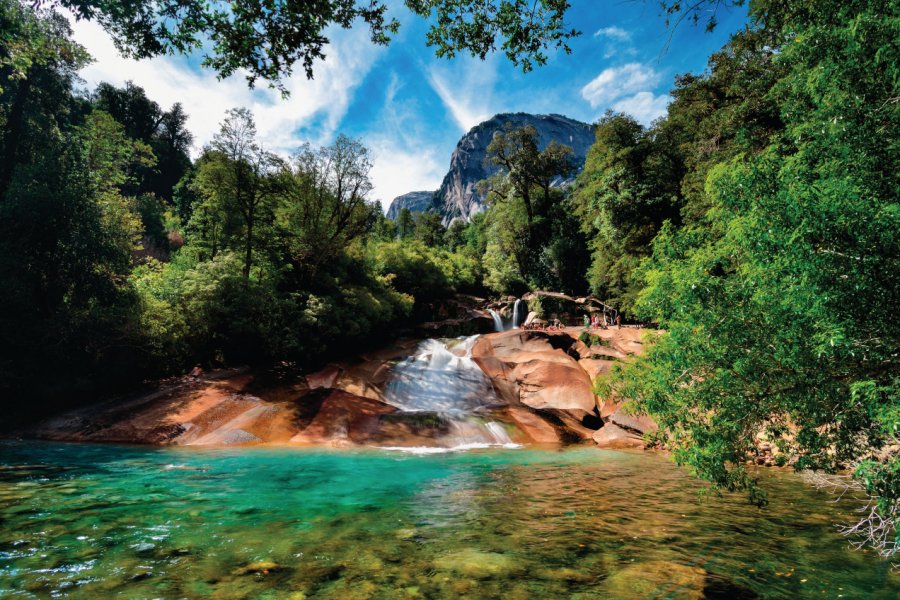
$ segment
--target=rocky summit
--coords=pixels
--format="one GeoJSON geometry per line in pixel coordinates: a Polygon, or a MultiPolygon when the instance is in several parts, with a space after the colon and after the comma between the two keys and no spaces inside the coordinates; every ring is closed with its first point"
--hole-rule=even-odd
{"type": "Polygon", "coordinates": [[[435,203],[436,191],[417,191],[407,193],[397,197],[393,200],[386,214],[387,218],[394,220],[398,218],[400,212],[404,207],[413,212],[426,212],[426,211],[439,208],[439,203],[435,203]]]}
{"type": "MultiPolygon", "coordinates": [[[[395,218],[404,207],[416,212],[435,210],[441,213],[446,224],[457,218],[467,220],[484,209],[484,197],[475,189],[477,182],[494,174],[498,169],[487,161],[487,148],[496,133],[509,126],[515,129],[531,125],[537,130],[541,150],[553,141],[572,147],[576,164],[579,171],[583,165],[588,151],[594,140],[594,126],[559,115],[535,115],[524,113],[503,113],[477,125],[461,138],[452,154],[450,168],[437,192],[412,192],[395,198],[387,212],[388,218],[395,218]]],[[[572,181],[560,179],[555,185],[563,185],[572,181]]]]}

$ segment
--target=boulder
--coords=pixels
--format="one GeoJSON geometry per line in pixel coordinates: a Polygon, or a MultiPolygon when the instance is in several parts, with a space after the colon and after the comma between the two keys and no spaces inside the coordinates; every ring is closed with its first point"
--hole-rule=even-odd
{"type": "Polygon", "coordinates": [[[607,420],[610,416],[621,408],[622,404],[615,401],[611,399],[607,398],[599,402],[599,412],[602,419],[607,420]]]}
{"type": "Polygon", "coordinates": [[[670,561],[654,560],[630,564],[619,570],[614,572],[604,581],[598,597],[619,598],[655,598],[700,599],[705,597],[706,573],[701,567],[682,565],[670,561]]]}
{"type": "Polygon", "coordinates": [[[475,549],[465,549],[436,558],[434,562],[435,568],[441,571],[450,571],[460,575],[480,579],[501,576],[508,576],[521,571],[523,567],[510,556],[494,552],[487,552],[475,549]]]}
{"type": "Polygon", "coordinates": [[[551,360],[549,355],[557,353],[548,353],[540,358],[536,357],[523,363],[517,364],[513,371],[513,375],[519,387],[520,393],[519,400],[525,405],[538,409],[578,409],[586,411],[593,411],[595,407],[595,398],[592,390],[591,381],[586,372],[578,366],[578,363],[560,351],[559,354],[568,361],[560,360],[554,355],[551,360]]]}
{"type": "Polygon", "coordinates": [[[607,423],[591,436],[593,440],[599,447],[606,448],[643,448],[645,444],[642,438],[633,432],[626,430],[611,423],[607,423]]]}
{"type": "Polygon", "coordinates": [[[620,406],[617,410],[608,417],[608,421],[622,428],[634,431],[641,434],[658,431],[658,426],[654,420],[648,416],[637,414],[629,414],[624,406],[620,406]]]}
{"type": "Polygon", "coordinates": [[[602,425],[602,421],[592,412],[578,409],[565,410],[549,409],[540,412],[550,417],[564,428],[564,441],[571,442],[581,441],[591,439],[596,429],[602,425]]]}
{"type": "Polygon", "coordinates": [[[534,412],[524,407],[514,407],[509,409],[509,415],[522,432],[530,438],[534,443],[558,443],[560,438],[555,428],[543,418],[534,412]]]}
{"type": "Polygon", "coordinates": [[[308,387],[312,390],[322,388],[331,388],[334,384],[335,380],[343,369],[337,365],[329,365],[319,371],[307,375],[306,378],[308,387]]]}
{"type": "Polygon", "coordinates": [[[567,353],[572,356],[577,360],[590,358],[592,354],[591,348],[590,348],[580,340],[577,340],[568,347],[567,353]]]}
{"type": "Polygon", "coordinates": [[[611,369],[614,361],[588,358],[583,358],[578,361],[579,366],[586,372],[592,381],[601,374],[607,374],[611,369]]]}
{"type": "Polygon", "coordinates": [[[306,427],[290,439],[291,443],[303,444],[354,443],[365,443],[377,435],[382,415],[394,413],[397,409],[381,402],[347,393],[336,389],[328,395],[322,402],[317,413],[306,427]]]}
{"type": "Polygon", "coordinates": [[[522,362],[517,357],[523,352],[538,352],[552,350],[553,346],[548,342],[548,333],[529,330],[516,329],[508,331],[480,336],[472,348],[472,358],[487,356],[493,356],[509,362],[522,362]]]}

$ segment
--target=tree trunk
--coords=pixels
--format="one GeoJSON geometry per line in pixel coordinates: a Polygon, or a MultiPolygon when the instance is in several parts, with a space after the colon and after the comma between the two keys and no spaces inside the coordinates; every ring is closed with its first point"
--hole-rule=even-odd
{"type": "Polygon", "coordinates": [[[4,199],[10,185],[15,166],[18,147],[22,137],[24,108],[30,91],[31,81],[27,76],[19,85],[3,132],[2,143],[0,150],[0,202],[4,199]]]}
{"type": "Polygon", "coordinates": [[[526,211],[527,221],[528,224],[531,225],[533,218],[533,210],[529,192],[528,192],[526,188],[522,195],[526,211]]]}
{"type": "Polygon", "coordinates": [[[253,230],[253,217],[249,216],[247,220],[247,231],[245,253],[245,258],[243,271],[243,275],[245,279],[249,280],[250,272],[252,261],[253,230]]]}

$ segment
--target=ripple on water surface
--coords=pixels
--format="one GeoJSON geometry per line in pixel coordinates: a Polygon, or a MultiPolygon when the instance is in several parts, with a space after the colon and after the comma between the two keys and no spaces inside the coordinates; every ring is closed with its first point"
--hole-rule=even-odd
{"type": "Polygon", "coordinates": [[[560,451],[496,450],[426,456],[380,451],[336,452],[287,449],[192,450],[0,442],[0,598],[76,597],[299,598],[743,598],[900,598],[900,578],[872,556],[847,549],[847,542],[835,534],[832,524],[852,517],[853,501],[831,503],[826,495],[806,487],[792,474],[768,471],[761,473],[772,502],[768,509],[753,508],[739,495],[698,497],[702,486],[659,456],[584,449],[560,451]]]}

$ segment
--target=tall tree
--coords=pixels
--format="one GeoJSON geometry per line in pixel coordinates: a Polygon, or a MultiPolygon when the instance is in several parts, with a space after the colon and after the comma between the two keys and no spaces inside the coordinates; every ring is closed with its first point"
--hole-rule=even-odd
{"type": "Polygon", "coordinates": [[[151,147],[157,159],[153,168],[144,167],[135,172],[129,191],[133,195],[151,193],[171,202],[174,188],[190,167],[189,151],[193,140],[186,127],[187,116],[180,103],[175,103],[170,111],[163,111],[157,103],[148,98],[143,89],[129,81],[121,89],[106,83],[99,84],[93,94],[95,107],[108,113],[122,125],[128,137],[143,142],[151,147]]]}
{"type": "Polygon", "coordinates": [[[502,132],[497,133],[487,148],[488,161],[499,168],[498,173],[479,185],[481,190],[487,193],[488,201],[502,202],[514,197],[523,203],[529,224],[533,222],[535,216],[543,214],[550,207],[550,190],[553,182],[569,175],[575,170],[572,160],[573,150],[569,147],[552,140],[543,150],[539,150],[539,141],[537,129],[530,125],[516,129],[508,124],[502,132]]]}
{"type": "Polygon", "coordinates": [[[274,205],[281,188],[278,173],[285,167],[278,157],[262,148],[256,140],[256,128],[250,110],[242,108],[228,110],[227,115],[199,167],[196,176],[196,185],[209,202],[216,206],[216,212],[238,214],[241,228],[239,245],[243,254],[243,277],[249,279],[253,262],[253,253],[258,241],[256,236],[260,227],[271,223],[274,217],[274,205]]]}
{"type": "Polygon", "coordinates": [[[348,245],[368,232],[375,223],[378,209],[366,200],[373,187],[370,177],[372,165],[368,149],[358,140],[340,134],[332,145],[316,149],[307,144],[295,155],[293,169],[289,176],[284,195],[285,201],[282,212],[292,262],[308,281],[315,276],[320,268],[336,258],[348,245]]]}
{"type": "Polygon", "coordinates": [[[634,271],[642,259],[650,254],[650,244],[664,222],[671,220],[677,223],[681,201],[678,188],[684,172],[680,153],[669,138],[661,134],[658,125],[648,130],[628,115],[608,113],[597,124],[595,142],[589,151],[584,170],[578,177],[572,199],[584,233],[588,236],[593,253],[589,279],[593,291],[622,310],[630,311],[641,283],[634,278],[634,271]]]}
{"type": "Polygon", "coordinates": [[[777,19],[767,17],[760,25],[775,28],[783,41],[774,53],[777,78],[768,93],[778,101],[782,125],[757,153],[750,147],[712,167],[706,180],[709,208],[698,221],[676,232],[667,227],[655,240],[637,310],[667,331],[644,357],[623,372],[615,388],[657,417],[677,459],[722,487],[756,489],[743,463],[755,450],[755,436],[764,434],[799,467],[831,471],[851,464],[859,486],[872,500],[858,529],[883,556],[893,555],[900,542],[900,455],[897,450],[900,419],[897,307],[900,303],[900,247],[897,192],[900,187],[897,133],[900,129],[897,82],[900,77],[900,24],[881,1],[861,0],[853,2],[789,2],[777,19]]]}
{"type": "Polygon", "coordinates": [[[77,109],[71,95],[71,87],[79,69],[86,65],[89,59],[85,50],[71,39],[71,30],[67,20],[60,15],[36,13],[14,0],[0,0],[0,31],[3,31],[4,42],[0,47],[0,202],[4,198],[17,168],[41,160],[42,145],[51,137],[60,138],[68,123],[75,120],[71,113],[77,109]]]}

